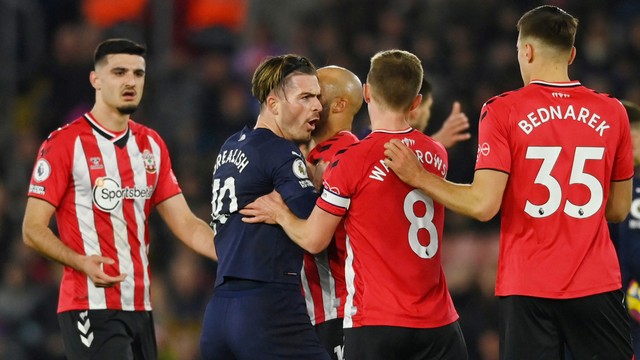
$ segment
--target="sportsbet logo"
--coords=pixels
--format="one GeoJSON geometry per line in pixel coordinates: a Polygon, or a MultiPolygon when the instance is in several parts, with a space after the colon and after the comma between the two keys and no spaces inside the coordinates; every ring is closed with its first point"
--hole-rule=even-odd
{"type": "Polygon", "coordinates": [[[103,211],[110,212],[117,208],[123,199],[149,199],[153,193],[153,187],[141,188],[136,187],[132,188],[127,187],[123,188],[120,185],[116,180],[108,177],[103,177],[96,179],[93,191],[93,201],[96,206],[103,211]]]}

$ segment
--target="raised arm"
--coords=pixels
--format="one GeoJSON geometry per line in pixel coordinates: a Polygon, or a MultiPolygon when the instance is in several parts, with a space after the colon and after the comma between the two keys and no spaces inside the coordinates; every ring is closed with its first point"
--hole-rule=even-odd
{"type": "Polygon", "coordinates": [[[214,232],[210,226],[191,211],[183,195],[179,194],[160,202],[156,207],[160,215],[174,235],[187,246],[200,254],[217,261],[217,255],[215,251],[214,240],[214,232]]]}
{"type": "Polygon", "coordinates": [[[425,170],[418,160],[414,152],[396,138],[385,144],[385,164],[395,172],[401,180],[409,185],[422,191],[434,200],[455,212],[483,221],[487,221],[493,218],[499,210],[508,178],[507,174],[492,170],[479,170],[475,172],[473,184],[458,184],[450,182],[425,170]]]}
{"type": "Polygon", "coordinates": [[[467,116],[461,109],[461,105],[457,100],[453,104],[451,113],[444,122],[441,127],[436,133],[432,135],[433,139],[441,143],[445,148],[449,148],[462,141],[470,139],[471,135],[468,131],[470,125],[467,116]]]}
{"type": "Polygon", "coordinates": [[[333,215],[315,206],[309,218],[305,220],[299,218],[292,213],[286,205],[280,195],[275,191],[267,195],[261,197],[240,210],[240,213],[245,216],[242,220],[247,223],[258,223],[279,224],[294,242],[307,251],[314,254],[318,253],[326,248],[330,242],[341,217],[333,215]]]}
{"type": "Polygon", "coordinates": [[[28,197],[22,228],[24,243],[44,255],[59,263],[85,273],[97,287],[110,287],[123,281],[127,276],[123,274],[116,276],[107,275],[103,270],[103,264],[109,265],[115,263],[113,259],[97,255],[86,256],[76,252],[64,244],[53,232],[49,226],[50,221],[55,211],[54,206],[43,200],[31,197],[28,197]]]}

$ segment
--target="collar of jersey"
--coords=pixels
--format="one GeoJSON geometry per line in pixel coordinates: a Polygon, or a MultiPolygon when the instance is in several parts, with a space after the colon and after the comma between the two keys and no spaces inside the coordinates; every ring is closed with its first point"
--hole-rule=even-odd
{"type": "Polygon", "coordinates": [[[84,113],[84,117],[88,122],[93,129],[102,136],[111,141],[115,143],[124,138],[128,137],[130,129],[129,128],[121,134],[117,135],[101,126],[93,117],[90,113],[84,113]]]}
{"type": "Polygon", "coordinates": [[[380,129],[372,130],[372,133],[382,133],[395,134],[408,133],[412,131],[414,129],[410,127],[409,128],[401,130],[394,130],[380,129]]]}
{"type": "Polygon", "coordinates": [[[563,87],[572,87],[579,86],[582,84],[578,81],[558,82],[550,82],[539,80],[534,80],[529,83],[531,84],[537,84],[546,86],[563,87]]]}

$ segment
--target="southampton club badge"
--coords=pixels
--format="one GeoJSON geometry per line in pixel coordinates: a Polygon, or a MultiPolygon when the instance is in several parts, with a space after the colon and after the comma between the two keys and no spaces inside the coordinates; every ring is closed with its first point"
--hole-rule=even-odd
{"type": "Polygon", "coordinates": [[[148,150],[146,148],[141,155],[143,159],[146,171],[151,174],[155,173],[157,171],[155,159],[154,155],[148,150]]]}
{"type": "Polygon", "coordinates": [[[302,160],[298,158],[293,162],[293,166],[292,168],[294,175],[300,179],[306,179],[308,178],[306,165],[302,160]]]}

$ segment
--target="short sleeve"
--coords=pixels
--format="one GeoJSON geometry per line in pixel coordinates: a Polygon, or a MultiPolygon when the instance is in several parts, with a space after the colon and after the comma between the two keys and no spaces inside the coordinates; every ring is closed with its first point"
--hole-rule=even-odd
{"type": "Polygon", "coordinates": [[[491,106],[485,104],[482,109],[479,122],[478,147],[476,165],[475,170],[486,169],[492,169],[510,173],[511,167],[511,156],[508,137],[508,132],[504,124],[502,123],[503,119],[496,115],[504,113],[507,111],[497,111],[491,106]]]}
{"type": "Polygon", "coordinates": [[[28,196],[38,198],[46,201],[57,207],[60,203],[69,185],[71,171],[72,155],[71,148],[75,142],[67,143],[61,140],[61,136],[50,136],[50,138],[44,141],[40,147],[38,152],[38,156],[33,169],[28,192],[28,196]]]}

